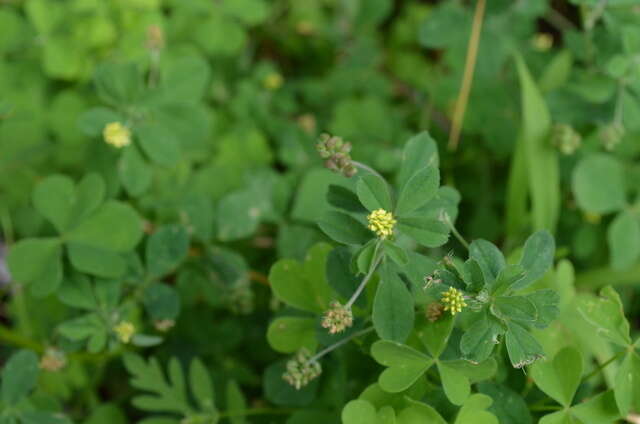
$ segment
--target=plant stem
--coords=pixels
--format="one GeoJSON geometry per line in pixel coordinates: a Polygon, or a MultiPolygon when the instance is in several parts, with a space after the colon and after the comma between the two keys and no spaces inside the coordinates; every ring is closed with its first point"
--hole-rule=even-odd
{"type": "Polygon", "coordinates": [[[319,352],[307,361],[309,363],[319,360],[320,358],[355,338],[368,333],[374,330],[374,326],[372,326],[359,331],[358,331],[331,345],[319,352]]]}
{"type": "Polygon", "coordinates": [[[10,329],[0,325],[0,340],[7,343],[18,347],[30,349],[40,353],[44,351],[43,346],[36,342],[15,332],[10,329]]]}
{"type": "Polygon", "coordinates": [[[253,408],[255,409],[239,410],[234,410],[224,411],[219,414],[221,418],[228,417],[244,416],[257,415],[283,415],[292,413],[296,411],[295,409],[287,408],[253,408]]]}
{"type": "Polygon", "coordinates": [[[583,378],[582,380],[583,382],[600,373],[603,369],[616,360],[623,356],[626,352],[625,350],[619,352],[601,364],[594,370],[583,378]]]}
{"type": "Polygon", "coordinates": [[[446,212],[443,216],[443,221],[450,227],[451,231],[458,241],[468,250],[470,245],[458,231],[455,227],[448,215],[446,212]]]}
{"type": "Polygon", "coordinates": [[[450,150],[456,150],[458,145],[461,130],[471,88],[474,72],[476,62],[485,7],[485,0],[477,0],[467,52],[465,66],[462,83],[456,105],[454,113],[448,146],[450,150]]]}
{"type": "Polygon", "coordinates": [[[369,270],[356,290],[348,301],[345,305],[345,308],[348,309],[353,305],[366,286],[368,282],[377,268],[382,259],[383,259],[384,255],[380,255],[380,256],[376,258],[378,254],[378,250],[380,246],[380,242],[379,241],[375,248],[374,253],[374,261],[371,266],[369,270]]]}
{"type": "Polygon", "coordinates": [[[640,273],[640,264],[636,264],[630,269],[623,271],[616,271],[608,267],[592,270],[581,273],[576,276],[575,287],[595,289],[608,284],[613,286],[628,285],[636,284],[640,273]]]}

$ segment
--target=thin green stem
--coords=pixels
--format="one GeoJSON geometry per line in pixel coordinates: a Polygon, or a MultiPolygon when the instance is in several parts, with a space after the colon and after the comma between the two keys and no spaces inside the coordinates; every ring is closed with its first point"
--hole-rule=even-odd
{"type": "Polygon", "coordinates": [[[446,212],[443,216],[443,220],[450,228],[452,233],[464,247],[468,250],[470,245],[458,231],[455,227],[448,215],[446,212]]]}
{"type": "Polygon", "coordinates": [[[231,417],[243,416],[262,415],[283,415],[290,414],[296,411],[296,409],[286,408],[253,408],[255,409],[239,410],[233,410],[220,412],[220,418],[231,417]]]}
{"type": "Polygon", "coordinates": [[[384,256],[383,254],[378,257],[378,251],[381,244],[382,243],[378,242],[375,248],[374,253],[374,260],[371,265],[369,270],[356,290],[348,301],[345,306],[346,309],[350,309],[364,289],[380,263],[384,256]]]}
{"type": "Polygon", "coordinates": [[[564,409],[560,406],[554,406],[551,405],[547,406],[541,406],[535,407],[533,406],[528,409],[531,411],[558,411],[564,409]]]}
{"type": "Polygon", "coordinates": [[[320,358],[341,346],[347,343],[353,339],[368,333],[374,330],[373,326],[369,327],[354,333],[347,337],[331,345],[319,352],[307,361],[309,363],[319,360],[320,358]]]}
{"type": "Polygon", "coordinates": [[[36,342],[4,326],[0,326],[0,340],[6,343],[17,347],[30,349],[40,353],[44,351],[43,346],[36,342]]]}
{"type": "Polygon", "coordinates": [[[601,364],[595,369],[590,373],[583,378],[582,380],[583,382],[589,379],[598,374],[605,368],[610,364],[618,359],[623,356],[626,352],[625,350],[619,352],[601,364]]]}

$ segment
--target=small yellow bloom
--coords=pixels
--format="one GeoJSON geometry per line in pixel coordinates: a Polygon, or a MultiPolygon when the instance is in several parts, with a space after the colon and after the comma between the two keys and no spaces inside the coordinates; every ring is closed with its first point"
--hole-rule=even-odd
{"type": "Polygon", "coordinates": [[[380,239],[385,239],[393,234],[394,227],[397,221],[394,218],[392,213],[384,210],[385,209],[377,209],[370,213],[367,218],[369,224],[368,227],[371,231],[375,232],[380,239]]]}
{"type": "Polygon", "coordinates": [[[103,131],[103,136],[106,143],[111,145],[117,148],[121,148],[130,144],[131,140],[131,134],[129,129],[125,126],[118,122],[113,122],[106,125],[103,131]]]}
{"type": "Polygon", "coordinates": [[[454,315],[462,311],[463,307],[466,307],[467,305],[464,301],[463,295],[461,291],[452,287],[450,287],[447,291],[442,294],[441,300],[444,305],[444,311],[450,311],[452,315],[454,315]]]}
{"type": "Polygon", "coordinates": [[[112,329],[116,334],[122,343],[129,343],[131,339],[135,332],[135,326],[131,322],[127,321],[122,321],[112,329]]]}
{"type": "Polygon", "coordinates": [[[553,45],[554,40],[552,35],[548,33],[537,33],[533,38],[531,42],[533,47],[538,51],[544,52],[549,50],[553,45]]]}
{"type": "Polygon", "coordinates": [[[263,84],[265,88],[269,90],[274,91],[280,88],[282,85],[284,81],[283,76],[276,72],[273,72],[268,75],[267,75],[263,81],[263,84]]]}

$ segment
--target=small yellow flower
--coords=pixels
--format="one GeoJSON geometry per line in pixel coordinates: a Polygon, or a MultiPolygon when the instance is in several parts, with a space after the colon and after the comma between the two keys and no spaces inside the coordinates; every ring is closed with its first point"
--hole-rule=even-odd
{"type": "Polygon", "coordinates": [[[121,148],[130,144],[131,140],[131,134],[129,129],[125,126],[118,122],[113,122],[106,125],[103,131],[103,136],[106,143],[111,145],[117,148],[121,148]]]}
{"type": "Polygon", "coordinates": [[[384,210],[385,209],[377,209],[370,213],[367,218],[369,224],[368,227],[371,231],[375,232],[380,239],[385,239],[393,234],[394,227],[397,221],[394,218],[392,213],[384,210]]]}
{"type": "Polygon", "coordinates": [[[129,343],[131,339],[135,332],[135,326],[131,322],[127,321],[122,321],[112,329],[116,334],[122,343],[129,343]]]}
{"type": "Polygon", "coordinates": [[[531,42],[534,49],[538,51],[544,52],[549,50],[553,45],[554,40],[552,35],[548,33],[537,33],[533,38],[531,42]]]}
{"type": "Polygon", "coordinates": [[[269,90],[274,91],[280,88],[282,85],[284,81],[283,76],[276,72],[273,72],[269,74],[264,78],[263,83],[264,87],[269,90]]]}
{"type": "Polygon", "coordinates": [[[466,307],[467,305],[464,301],[463,295],[461,291],[452,287],[450,287],[447,291],[442,294],[441,300],[444,305],[444,311],[450,311],[452,315],[454,315],[462,311],[463,307],[466,307]]]}

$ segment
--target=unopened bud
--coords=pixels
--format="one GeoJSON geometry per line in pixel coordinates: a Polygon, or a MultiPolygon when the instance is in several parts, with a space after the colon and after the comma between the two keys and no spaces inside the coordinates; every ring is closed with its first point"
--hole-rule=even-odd
{"type": "Polygon", "coordinates": [[[311,353],[306,349],[302,347],[294,357],[287,362],[286,367],[286,371],[283,375],[283,379],[292,386],[299,390],[301,388],[307,385],[311,381],[319,376],[322,371],[320,363],[315,360],[311,361],[311,353]]]}

